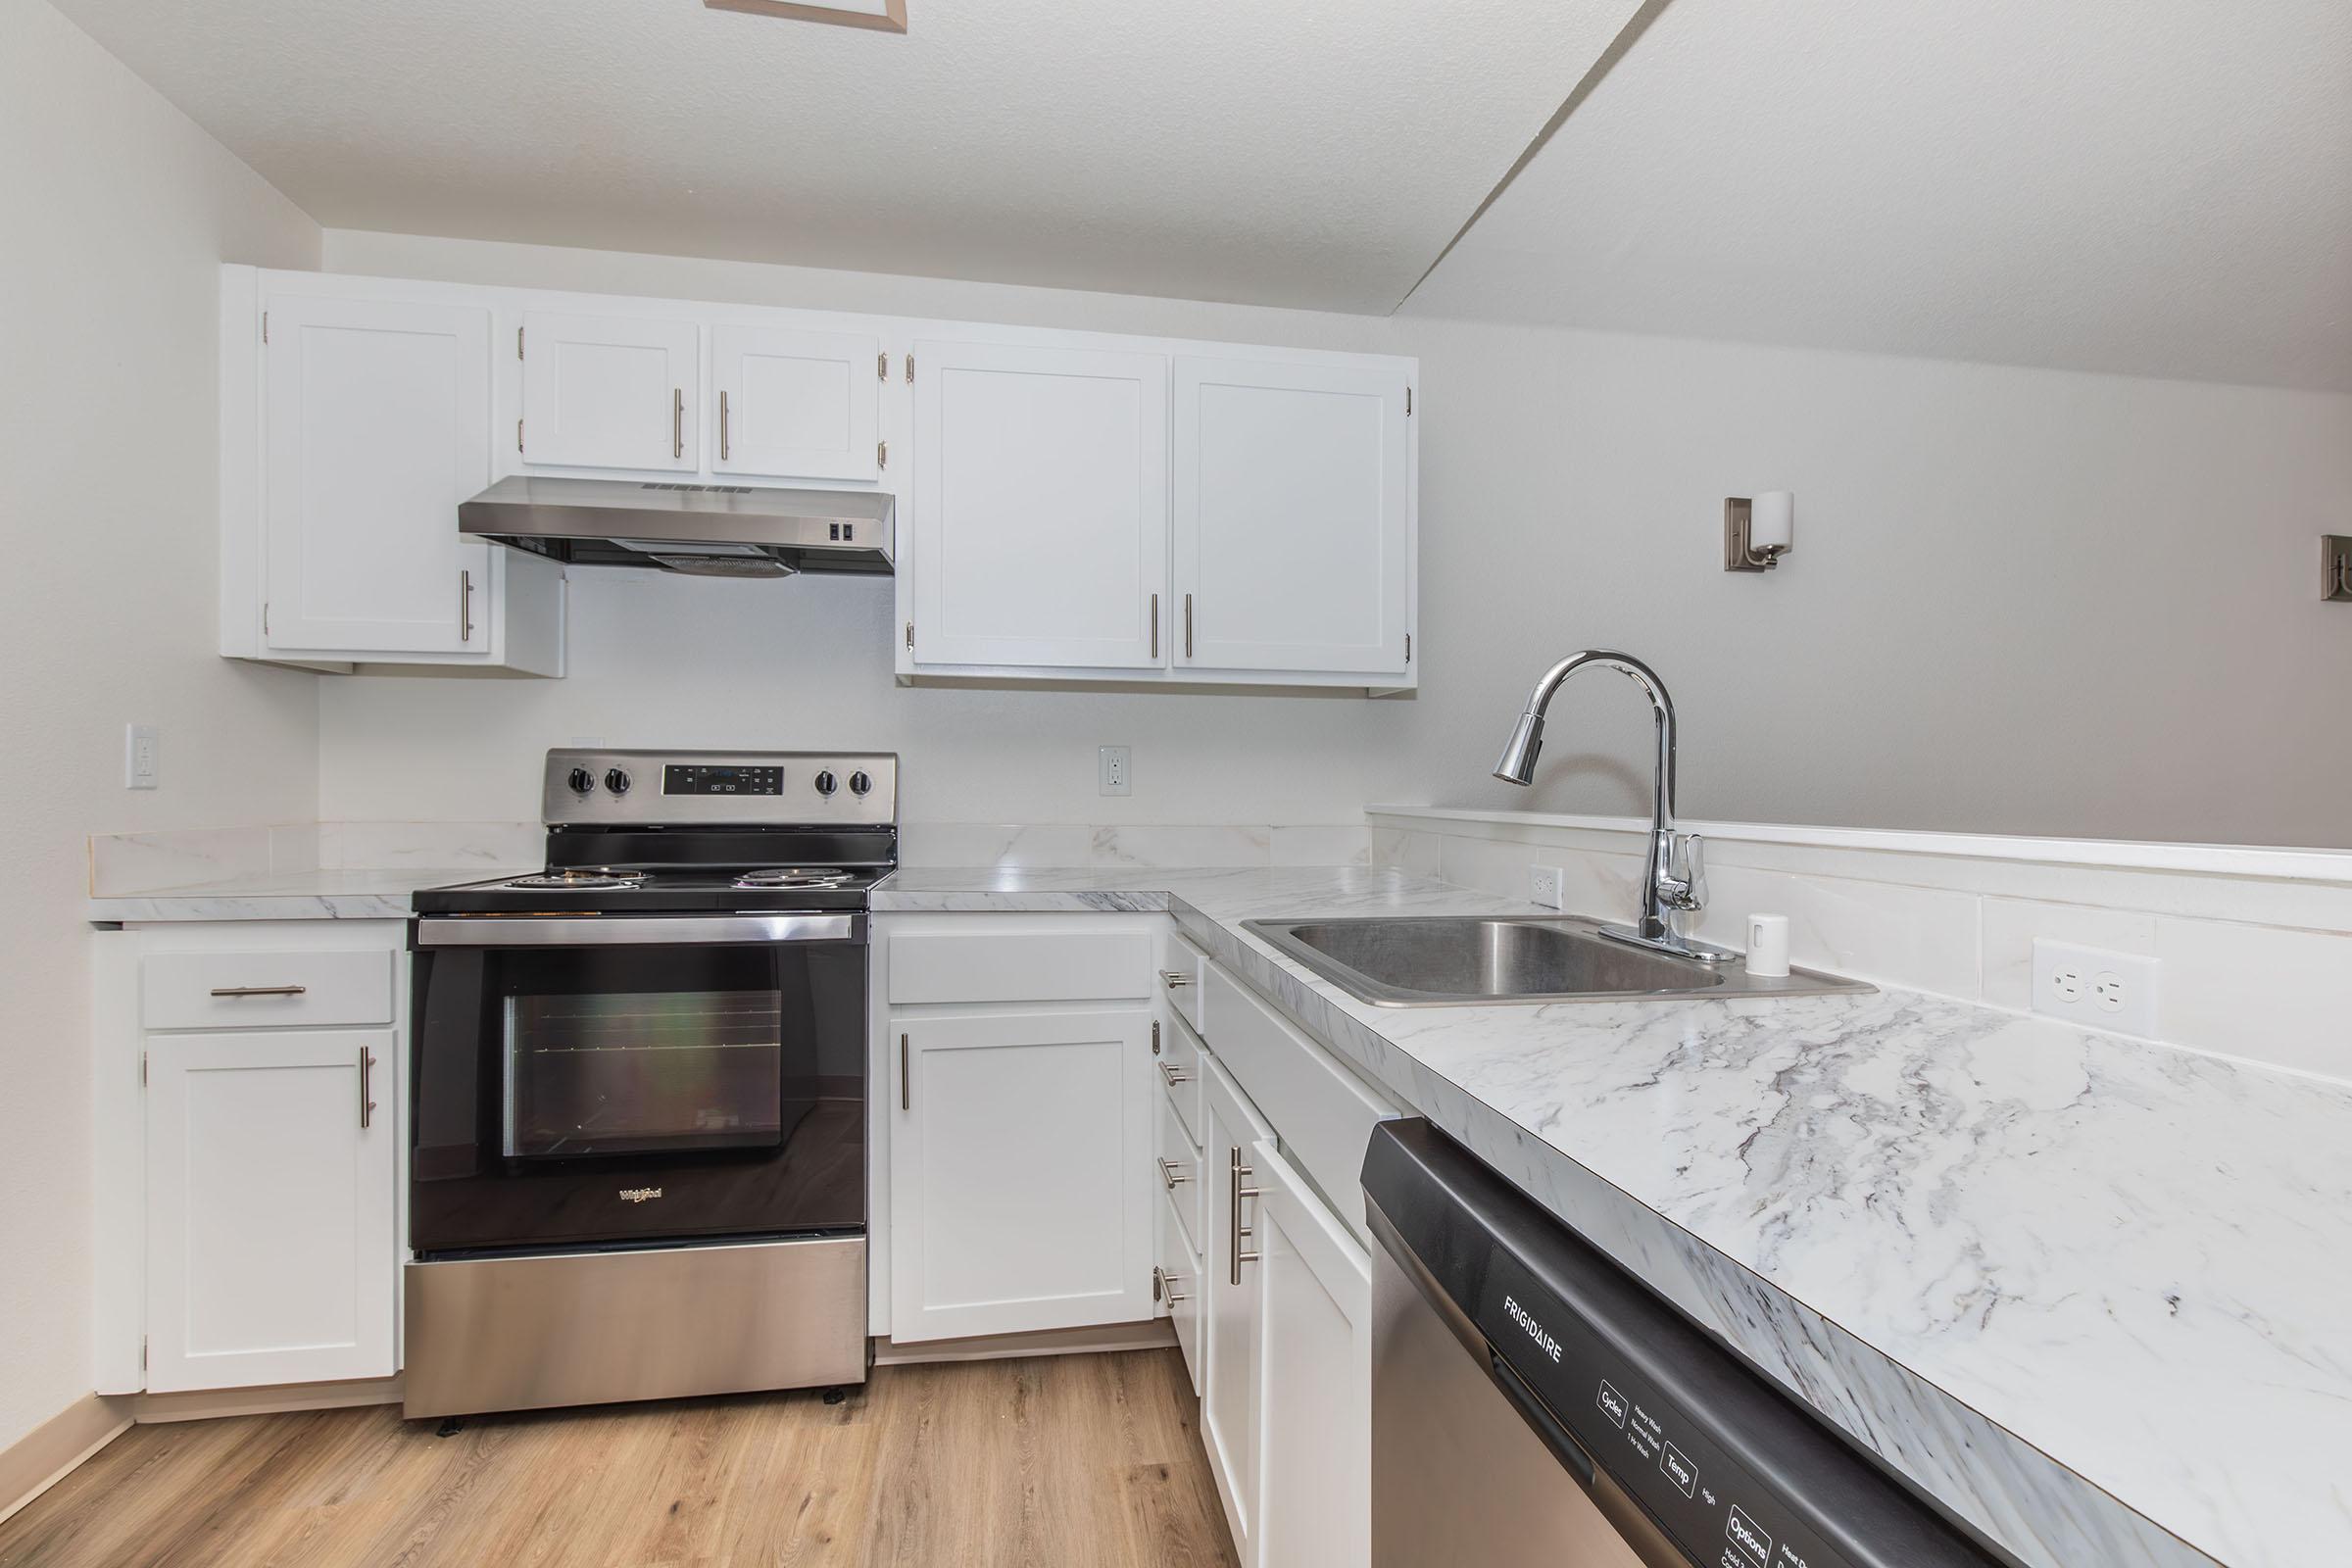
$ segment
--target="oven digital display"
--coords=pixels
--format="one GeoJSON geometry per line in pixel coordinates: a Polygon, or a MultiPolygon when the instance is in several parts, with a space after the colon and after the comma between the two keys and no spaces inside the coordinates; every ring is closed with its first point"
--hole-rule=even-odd
{"type": "Polygon", "coordinates": [[[662,793],[674,796],[781,796],[784,770],[777,766],[713,765],[704,764],[667,764],[664,768],[662,793]]]}

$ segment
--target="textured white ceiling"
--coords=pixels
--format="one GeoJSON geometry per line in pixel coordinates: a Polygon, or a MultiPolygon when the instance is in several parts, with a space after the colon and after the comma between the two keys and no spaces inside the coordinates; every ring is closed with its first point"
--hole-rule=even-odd
{"type": "Polygon", "coordinates": [[[1410,300],[1407,312],[2352,391],[2352,2],[2327,0],[1672,0],[1410,300]]]}
{"type": "Polygon", "coordinates": [[[709,10],[690,0],[62,0],[60,8],[324,224],[1314,307],[1386,311],[1395,307],[1636,11],[1632,0],[910,0],[907,36],[709,10]]]}

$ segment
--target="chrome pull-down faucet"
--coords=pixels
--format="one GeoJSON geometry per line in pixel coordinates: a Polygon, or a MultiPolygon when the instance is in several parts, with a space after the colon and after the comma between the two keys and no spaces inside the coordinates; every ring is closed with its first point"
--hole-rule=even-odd
{"type": "Polygon", "coordinates": [[[1703,909],[1706,893],[1701,836],[1678,833],[1675,823],[1676,764],[1676,722],[1672,701],[1662,680],[1644,662],[1621,652],[1590,650],[1572,655],[1550,668],[1537,683],[1493,773],[1495,778],[1524,787],[1531,783],[1543,738],[1545,710],[1556,690],[1576,671],[1591,664],[1614,669],[1630,677],[1648,696],[1655,717],[1656,751],[1652,797],[1653,810],[1642,889],[1642,908],[1635,926],[1603,925],[1603,936],[1703,962],[1722,962],[1738,956],[1738,953],[1690,938],[1677,918],[1703,909]]]}

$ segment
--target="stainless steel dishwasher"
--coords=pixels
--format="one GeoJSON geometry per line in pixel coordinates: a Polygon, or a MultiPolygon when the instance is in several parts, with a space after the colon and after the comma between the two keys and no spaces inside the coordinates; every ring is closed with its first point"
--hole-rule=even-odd
{"type": "Polygon", "coordinates": [[[1392,1304],[1376,1318],[1373,1382],[1372,1561],[1376,1568],[1432,1568],[1472,1561],[1488,1568],[1978,1568],[2006,1561],[1980,1545],[1458,1145],[1418,1119],[1382,1123],[1371,1140],[1362,1178],[1377,1238],[1375,1298],[1392,1304]]]}

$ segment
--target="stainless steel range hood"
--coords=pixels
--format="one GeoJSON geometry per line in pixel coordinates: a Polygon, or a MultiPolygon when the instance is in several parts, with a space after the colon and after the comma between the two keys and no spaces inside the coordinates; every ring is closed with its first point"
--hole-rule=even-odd
{"type": "Polygon", "coordinates": [[[894,497],[872,492],[511,476],[459,506],[461,532],[505,543],[570,564],[635,566],[717,576],[784,576],[798,571],[887,575],[893,571],[894,497]]]}

